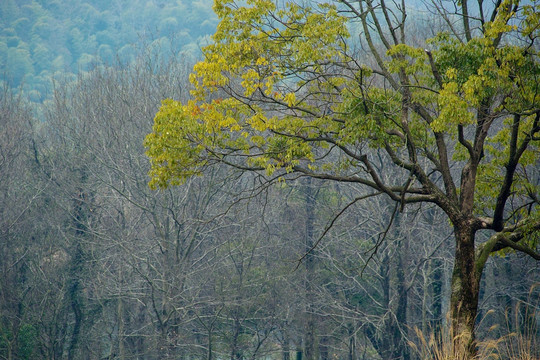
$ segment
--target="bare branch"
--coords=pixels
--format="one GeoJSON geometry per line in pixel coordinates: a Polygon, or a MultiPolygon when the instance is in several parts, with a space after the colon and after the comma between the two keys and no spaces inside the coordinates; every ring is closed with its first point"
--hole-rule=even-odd
{"type": "Polygon", "coordinates": [[[298,258],[298,263],[295,269],[296,271],[304,259],[317,248],[319,244],[325,236],[330,230],[334,225],[339,218],[346,210],[359,201],[382,194],[382,192],[376,192],[357,197],[354,199],[339,211],[327,225],[322,233],[312,247],[299,259],[298,258]]]}

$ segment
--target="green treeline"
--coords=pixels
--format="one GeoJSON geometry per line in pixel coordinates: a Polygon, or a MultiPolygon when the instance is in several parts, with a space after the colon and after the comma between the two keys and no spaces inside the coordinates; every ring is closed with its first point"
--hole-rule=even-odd
{"type": "Polygon", "coordinates": [[[136,47],[143,43],[151,44],[161,56],[176,56],[180,54],[198,56],[200,47],[205,41],[206,37],[214,31],[218,21],[211,8],[212,1],[206,0],[195,1],[191,0],[166,1],[160,0],[145,1],[141,0],[127,1],[91,0],[58,1],[54,0],[5,0],[0,3],[0,67],[3,71],[9,86],[16,88],[22,86],[32,101],[41,102],[51,94],[51,79],[57,74],[76,74],[80,71],[86,71],[98,65],[110,65],[116,62],[129,63],[135,59],[137,51],[136,47]]]}

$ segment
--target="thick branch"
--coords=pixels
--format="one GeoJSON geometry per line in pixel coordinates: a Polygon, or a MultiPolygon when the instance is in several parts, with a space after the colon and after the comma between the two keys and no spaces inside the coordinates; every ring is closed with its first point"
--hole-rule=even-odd
{"type": "Polygon", "coordinates": [[[491,253],[499,251],[507,248],[511,248],[515,250],[526,254],[537,260],[540,260],[540,254],[526,245],[519,242],[532,232],[540,230],[540,220],[535,220],[531,225],[530,220],[526,219],[513,226],[508,227],[490,237],[491,238],[479,246],[476,253],[476,269],[479,276],[482,272],[485,264],[491,253]]]}
{"type": "Polygon", "coordinates": [[[434,132],[435,137],[437,146],[439,162],[440,162],[440,170],[442,175],[445,188],[446,194],[453,203],[456,204],[458,203],[457,191],[451,174],[447,148],[443,133],[434,132]]]}
{"type": "Polygon", "coordinates": [[[466,40],[469,41],[472,39],[469,21],[468,7],[467,0],[462,0],[462,16],[465,34],[466,40]]]}
{"type": "MultiPolygon", "coordinates": [[[[381,0],[380,2],[385,19],[393,40],[395,45],[399,44],[392,22],[390,18],[389,13],[387,6],[384,1],[385,0],[381,0]]],[[[374,21],[377,21],[377,25],[378,25],[378,22],[376,17],[375,14],[372,14],[373,18],[374,16],[374,21]]],[[[379,26],[378,26],[377,26],[378,30],[382,37],[382,32],[379,28],[379,26]]]]}
{"type": "MultiPolygon", "coordinates": [[[[374,10],[374,6],[372,5],[372,1],[368,1],[370,2],[367,2],[368,6],[368,10],[371,15],[372,20],[377,30],[377,34],[378,34],[386,49],[390,49],[391,47],[390,43],[389,42],[384,35],[382,28],[379,21],[378,20],[377,15],[374,10]]],[[[384,12],[386,7],[382,1],[381,2],[381,6],[384,12]]],[[[388,27],[391,29],[391,26],[388,27]]]]}
{"type": "Polygon", "coordinates": [[[431,68],[432,74],[433,72],[434,77],[438,84],[441,89],[442,89],[443,85],[443,81],[439,71],[437,68],[433,58],[432,54],[429,50],[425,49],[425,51],[428,57],[431,68]]]}
{"type": "Polygon", "coordinates": [[[300,166],[294,166],[293,170],[311,177],[320,179],[363,184],[376,190],[385,193],[393,200],[399,202],[404,201],[404,203],[412,203],[427,202],[438,203],[438,198],[424,190],[413,188],[407,188],[403,186],[387,186],[380,180],[372,166],[367,162],[369,167],[367,170],[373,180],[373,181],[357,176],[342,176],[325,173],[317,173],[300,166]],[[402,199],[401,193],[411,194],[411,195],[402,199]]]}
{"type": "Polygon", "coordinates": [[[463,145],[466,148],[468,152],[470,157],[473,157],[474,153],[474,150],[472,145],[469,141],[465,139],[464,134],[464,129],[462,124],[458,125],[458,140],[462,146],[463,145]]]}
{"type": "Polygon", "coordinates": [[[518,145],[519,127],[521,118],[518,114],[514,115],[514,121],[512,126],[511,137],[509,147],[509,157],[508,162],[505,167],[506,170],[504,180],[497,198],[493,219],[493,228],[497,231],[502,231],[504,218],[503,220],[505,206],[510,194],[516,169],[523,154],[536,133],[540,131],[540,112],[537,112],[531,131],[525,138],[518,149],[518,145]]]}
{"type": "Polygon", "coordinates": [[[519,242],[514,242],[513,240],[506,237],[500,237],[499,242],[494,250],[494,251],[498,251],[497,248],[499,247],[502,249],[508,247],[520,252],[524,253],[530,256],[534,259],[536,260],[540,260],[540,253],[538,253],[531,248],[524,244],[518,243],[519,242]]]}

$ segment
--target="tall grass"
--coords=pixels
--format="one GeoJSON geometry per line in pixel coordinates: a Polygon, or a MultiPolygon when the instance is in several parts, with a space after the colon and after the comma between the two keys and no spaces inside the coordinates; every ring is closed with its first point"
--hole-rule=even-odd
{"type": "Polygon", "coordinates": [[[534,291],[540,284],[536,284],[531,288],[528,298],[526,302],[518,302],[513,313],[513,318],[506,313],[506,324],[508,329],[516,329],[504,337],[501,352],[504,359],[529,360],[540,360],[540,330],[539,326],[540,318],[538,311],[540,303],[540,296],[534,291]]]}
{"type": "MultiPolygon", "coordinates": [[[[470,338],[465,334],[452,338],[452,328],[447,328],[437,332],[433,331],[427,336],[418,328],[413,329],[418,341],[409,343],[414,353],[422,360],[486,360],[490,359],[497,360],[540,360],[540,315],[538,311],[540,303],[540,298],[535,290],[540,284],[536,284],[531,289],[527,300],[518,302],[513,310],[513,317],[506,311],[506,334],[489,338],[489,334],[495,334],[500,326],[494,325],[489,329],[487,338],[476,342],[476,355],[471,359],[466,347],[466,341],[460,341],[459,336],[470,338]]],[[[495,311],[489,311],[485,316],[489,316],[495,311]]]]}
{"type": "MultiPolygon", "coordinates": [[[[460,337],[467,339],[471,337],[466,334],[461,334],[452,338],[453,328],[447,328],[438,332],[432,332],[426,337],[419,328],[415,328],[414,331],[419,343],[410,342],[410,346],[420,359],[431,360],[471,360],[469,352],[466,347],[467,341],[461,341],[460,337]]],[[[500,359],[498,352],[502,338],[499,339],[477,342],[477,352],[473,359],[477,360],[492,359],[500,359]]]]}

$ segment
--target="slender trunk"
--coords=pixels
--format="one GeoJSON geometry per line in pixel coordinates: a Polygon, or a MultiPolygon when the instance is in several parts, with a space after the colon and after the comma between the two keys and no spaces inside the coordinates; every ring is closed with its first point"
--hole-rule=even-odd
{"type": "Polygon", "coordinates": [[[304,354],[306,360],[316,360],[318,357],[317,350],[316,331],[315,306],[313,302],[314,294],[313,284],[315,280],[315,267],[313,251],[314,241],[313,237],[314,219],[315,197],[313,193],[312,178],[306,178],[305,193],[305,208],[306,212],[305,231],[305,252],[306,250],[305,265],[306,272],[305,279],[305,293],[307,301],[305,315],[306,319],[304,333],[304,354]]]}
{"type": "MultiPolygon", "coordinates": [[[[74,317],[74,323],[72,328],[70,342],[67,356],[68,360],[75,359],[77,355],[77,350],[79,346],[81,328],[83,320],[83,304],[81,278],[84,270],[84,254],[82,246],[82,242],[87,235],[88,231],[87,223],[88,219],[88,202],[90,197],[87,192],[83,187],[79,187],[74,198],[73,223],[75,229],[74,244],[72,250],[72,257],[69,272],[68,293],[68,297],[74,317]]],[[[84,184],[86,179],[86,174],[83,173],[81,177],[81,183],[84,184]]]]}
{"type": "Polygon", "coordinates": [[[319,347],[319,356],[320,360],[330,360],[329,348],[328,343],[328,339],[326,336],[322,336],[324,337],[321,337],[319,347]]]}
{"type": "MultiPolygon", "coordinates": [[[[70,343],[68,351],[68,360],[75,359],[76,354],[76,350],[78,346],[79,342],[79,338],[82,320],[82,307],[80,293],[80,282],[78,278],[78,273],[72,275],[76,276],[71,282],[69,289],[69,293],[70,305],[73,312],[74,318],[74,322],[72,330],[71,335],[70,343]]],[[[77,246],[76,262],[80,262],[79,250],[80,246],[77,246]]]]}
{"type": "MultiPolygon", "coordinates": [[[[514,310],[516,310],[513,304],[514,301],[511,294],[505,293],[504,298],[505,313],[508,320],[506,321],[508,328],[509,333],[515,332],[516,330],[515,324],[513,320],[515,319],[514,310]]],[[[510,262],[507,260],[504,266],[504,270],[506,274],[504,276],[508,279],[512,279],[512,271],[510,262]]]]}
{"type": "Polygon", "coordinates": [[[283,344],[282,349],[282,360],[290,360],[290,342],[288,334],[284,334],[283,344]]]}
{"type": "Polygon", "coordinates": [[[450,310],[451,322],[453,339],[455,347],[454,351],[458,351],[467,354],[471,357],[475,352],[475,339],[474,328],[478,307],[480,276],[476,271],[475,262],[475,252],[474,241],[475,233],[472,225],[465,223],[455,225],[456,247],[451,289],[450,310]]]}
{"type": "Polygon", "coordinates": [[[233,326],[233,337],[231,347],[231,352],[230,359],[233,360],[238,360],[242,359],[242,352],[239,345],[239,337],[241,333],[242,329],[242,326],[238,318],[238,314],[235,314],[235,318],[233,326]]]}
{"type": "Polygon", "coordinates": [[[396,312],[396,319],[397,323],[393,324],[394,348],[394,357],[406,360],[410,358],[408,350],[409,348],[401,332],[402,330],[407,328],[407,315],[408,297],[406,280],[405,275],[408,252],[408,248],[407,239],[402,239],[399,244],[398,259],[397,270],[396,268],[397,292],[398,300],[396,312]]]}
{"type": "Polygon", "coordinates": [[[440,259],[435,258],[430,262],[431,272],[431,297],[432,311],[431,328],[437,334],[440,330],[442,318],[442,296],[443,276],[441,267],[442,263],[440,259]]]}
{"type": "Polygon", "coordinates": [[[427,273],[423,271],[423,284],[422,288],[423,292],[422,301],[421,315],[422,321],[422,325],[421,329],[423,334],[427,334],[429,329],[428,326],[428,313],[427,308],[428,310],[429,281],[429,277],[430,265],[428,265],[427,273]]]}
{"type": "Polygon", "coordinates": [[[348,326],[349,346],[349,353],[348,360],[355,360],[357,359],[356,350],[356,336],[353,325],[352,324],[348,326]]]}
{"type": "Polygon", "coordinates": [[[163,325],[160,330],[159,336],[157,340],[157,354],[156,359],[160,360],[169,358],[168,357],[168,343],[167,330],[166,325],[163,325]]]}
{"type": "Polygon", "coordinates": [[[380,284],[382,292],[381,307],[385,312],[383,320],[378,328],[372,324],[364,326],[364,331],[368,339],[382,360],[392,360],[400,356],[395,354],[399,345],[395,339],[398,332],[396,320],[394,316],[395,310],[391,308],[391,299],[390,294],[392,281],[391,278],[391,264],[389,251],[386,251],[381,261],[379,270],[380,284]]]}
{"type": "Polygon", "coordinates": [[[213,359],[213,355],[212,346],[213,348],[212,339],[212,331],[209,330],[208,333],[208,340],[207,347],[208,345],[207,356],[207,360],[211,360],[213,359]]]}
{"type": "Polygon", "coordinates": [[[120,267],[119,275],[120,287],[118,297],[117,309],[118,327],[118,360],[125,360],[124,334],[124,325],[123,306],[122,291],[122,287],[123,277],[122,268],[120,267]]]}
{"type": "Polygon", "coordinates": [[[13,347],[12,342],[7,342],[7,360],[12,360],[14,359],[13,354],[13,347]]]}

